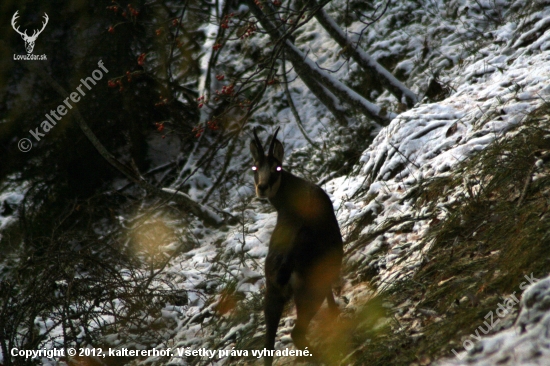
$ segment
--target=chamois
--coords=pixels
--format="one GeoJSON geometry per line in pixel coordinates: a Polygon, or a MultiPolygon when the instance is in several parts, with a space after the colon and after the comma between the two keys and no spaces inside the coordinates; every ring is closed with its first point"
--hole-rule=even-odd
{"type": "MultiPolygon", "coordinates": [[[[270,240],[268,253],[265,262],[266,287],[264,309],[266,328],[265,348],[273,351],[278,324],[285,304],[293,296],[296,307],[297,317],[291,336],[296,347],[303,350],[308,346],[306,334],[309,323],[320,307],[326,297],[331,312],[335,313],[339,310],[333,296],[332,285],[338,280],[343,254],[343,247],[341,234],[330,199],[323,189],[314,184],[285,171],[282,166],[284,151],[282,143],[277,138],[278,127],[271,139],[268,154],[264,154],[263,147],[254,129],[254,138],[249,145],[254,162],[253,166],[256,197],[269,200],[278,213],[277,222],[270,240]]],[[[273,356],[266,356],[263,361],[268,366],[273,362],[273,356]]]]}

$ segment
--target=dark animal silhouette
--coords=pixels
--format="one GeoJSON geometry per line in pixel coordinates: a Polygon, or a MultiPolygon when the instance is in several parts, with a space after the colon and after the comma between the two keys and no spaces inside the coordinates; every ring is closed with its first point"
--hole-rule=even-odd
{"type": "MultiPolygon", "coordinates": [[[[285,304],[293,296],[297,312],[297,319],[291,335],[295,346],[300,349],[309,347],[306,337],[308,325],[326,298],[329,308],[336,314],[338,309],[333,296],[332,285],[338,280],[343,253],[343,245],[340,231],[331,202],[327,194],[318,186],[284,170],[282,166],[284,151],[282,143],[276,138],[279,127],[272,137],[267,156],[254,129],[254,140],[251,141],[250,148],[254,161],[253,165],[256,194],[258,198],[266,198],[274,206],[278,213],[276,225],[271,237],[268,254],[265,263],[266,288],[264,309],[266,325],[265,348],[273,351],[278,324],[285,304]]],[[[274,357],[268,356],[264,358],[265,365],[271,365],[274,357]]]]}

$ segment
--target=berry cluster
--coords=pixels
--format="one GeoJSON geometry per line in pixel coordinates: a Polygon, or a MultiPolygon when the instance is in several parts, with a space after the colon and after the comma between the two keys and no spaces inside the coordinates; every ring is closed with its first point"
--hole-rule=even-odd
{"type": "MultiPolygon", "coordinates": [[[[215,118],[214,120],[210,120],[206,122],[206,125],[210,130],[215,131],[219,130],[220,127],[217,120],[215,118]]],[[[205,131],[205,127],[202,125],[197,125],[199,126],[195,126],[192,130],[193,135],[194,133],[195,138],[199,138],[205,131]]]]}
{"type": "Polygon", "coordinates": [[[219,95],[224,95],[233,96],[235,93],[233,84],[232,84],[228,86],[223,86],[221,92],[218,90],[216,90],[216,94],[219,95]]]}
{"type": "Polygon", "coordinates": [[[207,127],[211,130],[215,131],[219,129],[219,126],[216,120],[212,120],[214,121],[208,121],[207,123],[207,127]]]}
{"type": "Polygon", "coordinates": [[[199,109],[203,107],[205,102],[205,96],[201,96],[196,99],[197,101],[198,103],[199,101],[198,107],[199,109]]]}
{"type": "Polygon", "coordinates": [[[229,22],[232,17],[234,17],[234,13],[230,13],[229,15],[225,15],[220,25],[222,29],[228,29],[229,27],[229,22]]]}
{"type": "Polygon", "coordinates": [[[250,23],[247,29],[244,33],[240,38],[243,39],[251,36],[255,33],[257,29],[255,24],[254,23],[250,23]]]}
{"type": "Polygon", "coordinates": [[[155,124],[157,131],[162,132],[164,129],[164,123],[162,122],[155,122],[155,124]]]}
{"type": "Polygon", "coordinates": [[[245,100],[240,101],[238,105],[241,109],[245,109],[246,108],[250,109],[250,107],[251,101],[247,99],[243,99],[245,100]]]}
{"type": "MultiPolygon", "coordinates": [[[[106,9],[112,11],[116,14],[122,9],[121,15],[127,19],[129,15],[131,19],[131,20],[135,21],[138,15],[139,15],[139,11],[137,10],[130,4],[127,5],[127,9],[125,9],[121,6],[114,0],[111,1],[116,5],[107,6],[106,9]]],[[[116,31],[115,30],[113,26],[108,27],[108,32],[112,34],[116,31]]]]}
{"type": "MultiPolygon", "coordinates": [[[[128,18],[128,14],[129,15],[135,20],[135,18],[139,15],[139,11],[134,8],[131,4],[127,4],[127,9],[123,10],[121,14],[124,18],[128,18]]],[[[116,4],[115,5],[108,6],[106,7],[107,9],[113,11],[116,15],[120,9],[124,9],[119,5],[114,2],[116,1],[111,1],[116,4]]]]}
{"type": "Polygon", "coordinates": [[[144,53],[140,54],[140,55],[137,60],[138,65],[142,66],[144,65],[145,57],[146,59],[146,55],[147,54],[144,53]]]}
{"type": "MultiPolygon", "coordinates": [[[[121,93],[124,89],[123,82],[124,76],[121,76],[108,80],[108,87],[111,88],[119,87],[119,90],[121,93]]],[[[133,78],[135,77],[139,77],[143,72],[144,71],[126,71],[125,73],[126,79],[128,83],[131,83],[133,78]]]]}
{"type": "Polygon", "coordinates": [[[119,79],[114,79],[108,80],[108,87],[111,88],[119,87],[119,92],[122,92],[124,89],[121,78],[117,78],[119,79]]]}
{"type": "Polygon", "coordinates": [[[117,13],[119,9],[120,8],[116,5],[111,5],[113,6],[107,6],[106,9],[113,11],[115,13],[117,13]]]}
{"type": "MultiPolygon", "coordinates": [[[[131,4],[127,4],[128,10],[132,17],[136,18],[139,14],[139,11],[133,8],[131,4]]],[[[125,17],[125,11],[123,11],[122,15],[125,17]]]]}
{"type": "Polygon", "coordinates": [[[204,131],[204,127],[202,126],[195,126],[192,131],[195,135],[196,138],[199,138],[202,134],[204,131]]]}

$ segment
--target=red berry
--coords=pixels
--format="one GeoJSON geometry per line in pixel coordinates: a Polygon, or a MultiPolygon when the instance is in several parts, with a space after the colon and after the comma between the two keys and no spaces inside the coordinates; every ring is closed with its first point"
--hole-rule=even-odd
{"type": "Polygon", "coordinates": [[[143,66],[146,56],[146,55],[147,54],[143,53],[138,57],[137,61],[138,65],[143,66]]]}

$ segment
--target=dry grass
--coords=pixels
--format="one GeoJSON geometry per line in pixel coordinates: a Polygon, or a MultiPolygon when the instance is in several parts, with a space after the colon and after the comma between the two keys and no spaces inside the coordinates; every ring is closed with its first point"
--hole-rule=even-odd
{"type": "MultiPolygon", "coordinates": [[[[548,273],[550,258],[550,128],[548,122],[549,106],[545,105],[530,116],[524,125],[465,162],[450,176],[425,182],[415,193],[418,207],[430,205],[434,213],[438,203],[445,202],[445,197],[454,196],[457,200],[448,202],[447,208],[450,213],[441,221],[434,220],[425,242],[430,244],[429,261],[422,266],[412,279],[396,284],[386,298],[394,305],[389,314],[391,331],[373,335],[366,330],[358,328],[354,329],[355,347],[360,350],[346,364],[390,365],[426,365],[443,356],[453,356],[450,350],[463,351],[462,340],[482,324],[487,313],[496,309],[501,297],[512,293],[521,294],[519,287],[525,275],[533,274],[538,279],[548,273]]],[[[502,325],[510,326],[515,318],[512,314],[502,325]]]]}

